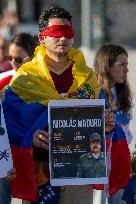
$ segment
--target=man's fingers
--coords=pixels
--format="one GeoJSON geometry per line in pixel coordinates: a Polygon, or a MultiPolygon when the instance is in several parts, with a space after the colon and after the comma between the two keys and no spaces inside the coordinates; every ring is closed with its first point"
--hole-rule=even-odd
{"type": "Polygon", "coordinates": [[[6,181],[10,181],[16,178],[16,170],[17,169],[13,168],[11,170],[7,172],[7,176],[4,178],[6,181]]]}
{"type": "Polygon", "coordinates": [[[44,136],[46,135],[39,134],[39,139],[46,143],[49,143],[49,141],[47,137],[44,136]]]}
{"type": "Polygon", "coordinates": [[[16,170],[13,166],[13,168],[7,172],[7,176],[13,175],[16,174],[16,170]]]}
{"type": "Polygon", "coordinates": [[[47,132],[43,130],[37,130],[33,135],[33,144],[34,146],[43,148],[48,150],[49,139],[48,138],[48,132],[47,132]]]}
{"type": "Polygon", "coordinates": [[[39,134],[44,135],[42,136],[48,137],[48,132],[47,132],[43,130],[37,130],[36,133],[39,134]]]}

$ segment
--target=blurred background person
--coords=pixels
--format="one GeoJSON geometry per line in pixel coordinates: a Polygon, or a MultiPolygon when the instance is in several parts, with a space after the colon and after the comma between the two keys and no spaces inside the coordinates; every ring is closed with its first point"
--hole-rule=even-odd
{"type": "Polygon", "coordinates": [[[19,20],[17,14],[13,12],[7,8],[6,7],[3,11],[3,12],[0,19],[0,34],[6,38],[8,40],[12,40],[10,39],[19,32],[19,20]]]}
{"type": "Polygon", "coordinates": [[[2,36],[0,34],[0,72],[4,72],[12,69],[12,67],[8,59],[7,60],[8,49],[8,45],[6,39],[2,36]]]}
{"type": "Polygon", "coordinates": [[[25,63],[29,61],[33,58],[35,48],[38,44],[38,39],[36,39],[36,37],[31,35],[30,33],[22,33],[15,35],[13,39],[11,41],[9,46],[8,59],[10,62],[14,70],[17,71],[20,66],[25,63]]]}
{"type": "MultiPolygon", "coordinates": [[[[14,37],[11,41],[9,48],[8,54],[9,54],[8,58],[11,65],[15,71],[14,74],[18,70],[21,65],[31,60],[34,54],[35,47],[38,45],[38,41],[35,36],[30,35],[32,34],[26,33],[21,33],[14,36],[14,37]]],[[[10,186],[8,182],[8,180],[10,180],[9,176],[11,177],[10,175],[6,178],[8,179],[0,179],[0,204],[10,204],[11,202],[11,197],[10,186]]],[[[4,89],[9,84],[11,79],[13,76],[14,75],[9,75],[1,80],[0,83],[0,89],[2,93],[2,89],[4,89]]]]}
{"type": "Polygon", "coordinates": [[[15,72],[8,72],[6,77],[3,78],[0,82],[0,91],[4,92],[2,90],[2,89],[9,84],[10,81],[15,73],[21,65],[31,60],[34,54],[35,47],[38,45],[38,39],[35,38],[37,37],[30,35],[32,34],[26,33],[24,33],[26,32],[15,35],[14,37],[11,41],[9,45],[8,56],[8,60],[10,64],[14,71],[15,72]]]}
{"type": "Polygon", "coordinates": [[[0,178],[0,204],[10,204],[11,202],[11,194],[10,190],[9,181],[11,181],[16,178],[16,172],[15,168],[13,168],[6,174],[8,175],[4,178],[0,178]]]}
{"type": "Polygon", "coordinates": [[[111,169],[109,169],[109,192],[111,196],[109,199],[109,204],[123,204],[122,198],[123,190],[127,184],[130,176],[130,156],[129,145],[132,140],[132,136],[129,129],[129,125],[131,117],[132,100],[132,96],[127,79],[128,67],[128,53],[123,47],[116,45],[111,44],[107,44],[100,47],[96,55],[94,62],[94,66],[96,74],[97,74],[98,80],[101,86],[107,102],[111,108],[115,115],[115,124],[114,133],[112,137],[110,155],[109,166],[111,165],[111,169]]]}

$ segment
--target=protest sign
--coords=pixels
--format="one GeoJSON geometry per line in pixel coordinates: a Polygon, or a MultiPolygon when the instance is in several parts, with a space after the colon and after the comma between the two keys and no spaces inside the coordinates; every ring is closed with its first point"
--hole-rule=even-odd
{"type": "Polygon", "coordinates": [[[2,178],[6,176],[8,171],[12,168],[13,168],[13,164],[12,159],[10,147],[8,136],[6,128],[5,121],[4,117],[3,112],[1,101],[0,102],[0,178],[2,178]]]}
{"type": "Polygon", "coordinates": [[[53,100],[49,101],[48,109],[49,127],[49,138],[50,136],[49,153],[50,177],[52,185],[60,186],[65,185],[78,185],[107,183],[107,171],[106,162],[105,139],[104,113],[105,107],[105,101],[102,99],[85,99],[83,100],[53,100]],[[97,143],[94,148],[96,150],[92,150],[92,145],[97,143]],[[93,154],[93,151],[97,153],[97,155],[93,154]],[[100,150],[98,153],[98,148],[100,150]]]}

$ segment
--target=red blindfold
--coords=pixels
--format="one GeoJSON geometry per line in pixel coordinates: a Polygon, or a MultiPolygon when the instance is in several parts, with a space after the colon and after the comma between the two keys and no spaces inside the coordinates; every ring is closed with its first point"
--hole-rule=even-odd
{"type": "Polygon", "coordinates": [[[47,36],[52,37],[58,38],[65,37],[69,39],[74,37],[74,31],[72,27],[68,25],[55,25],[48,27],[42,31],[40,32],[39,37],[47,36]]]}

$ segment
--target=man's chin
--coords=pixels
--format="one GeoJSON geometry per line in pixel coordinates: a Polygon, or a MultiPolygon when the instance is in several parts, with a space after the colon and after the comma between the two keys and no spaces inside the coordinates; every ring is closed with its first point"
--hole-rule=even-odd
{"type": "Polygon", "coordinates": [[[68,47],[61,47],[56,50],[58,53],[66,53],[71,49],[68,47]]]}
{"type": "Polygon", "coordinates": [[[60,51],[55,54],[58,54],[58,56],[63,56],[67,55],[68,51],[63,52],[65,51],[60,51]]]}

